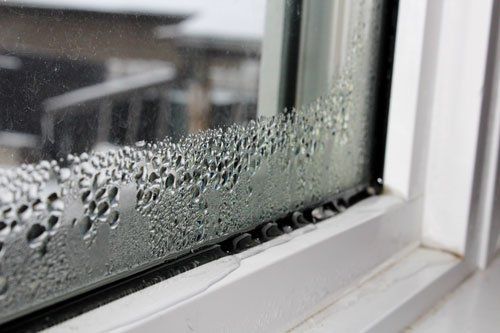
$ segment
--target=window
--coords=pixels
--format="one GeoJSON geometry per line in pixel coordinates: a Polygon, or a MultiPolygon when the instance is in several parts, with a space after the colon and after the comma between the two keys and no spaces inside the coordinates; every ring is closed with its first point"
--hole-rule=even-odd
{"type": "Polygon", "coordinates": [[[304,223],[334,215],[361,196],[380,190],[381,182],[396,6],[392,1],[298,1],[228,0],[183,2],[177,0],[156,2],[35,0],[29,1],[3,1],[0,10],[0,79],[1,130],[0,212],[0,321],[5,321],[226,240],[240,249],[281,234],[304,223]],[[270,231],[267,236],[254,236],[257,227],[270,231]],[[313,207],[331,205],[312,212],[313,207]]]}

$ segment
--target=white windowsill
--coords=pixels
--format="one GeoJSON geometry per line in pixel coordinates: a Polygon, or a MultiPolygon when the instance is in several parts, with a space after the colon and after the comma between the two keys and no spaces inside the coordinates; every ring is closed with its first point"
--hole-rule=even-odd
{"type": "Polygon", "coordinates": [[[420,210],[421,199],[406,202],[388,194],[364,200],[341,214],[316,225],[300,229],[242,253],[217,260],[127,296],[48,329],[49,332],[73,331],[77,332],[110,331],[146,332],[164,331],[167,326],[170,331],[202,330],[207,331],[282,331],[292,328],[318,311],[317,307],[335,295],[345,294],[346,290],[357,288],[370,272],[376,271],[395,254],[418,247],[420,210]]]}
{"type": "Polygon", "coordinates": [[[295,328],[291,332],[309,332],[313,333],[326,332],[397,332],[402,331],[406,328],[435,303],[445,294],[449,292],[467,276],[469,271],[464,263],[454,255],[445,252],[423,248],[418,248],[399,260],[391,261],[384,265],[386,269],[377,274],[360,286],[340,299],[332,298],[329,304],[295,328]]]}

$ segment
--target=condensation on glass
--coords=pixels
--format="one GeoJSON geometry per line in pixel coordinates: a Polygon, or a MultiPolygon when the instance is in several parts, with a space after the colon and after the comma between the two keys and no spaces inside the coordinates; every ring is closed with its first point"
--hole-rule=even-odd
{"type": "Polygon", "coordinates": [[[256,110],[258,86],[269,82],[258,82],[260,60],[267,52],[261,49],[265,28],[265,0],[221,0],[213,1],[27,0],[2,2],[0,8],[0,295],[0,323],[18,315],[152,265],[265,222],[280,218],[292,211],[314,205],[342,191],[369,182],[374,90],[376,85],[377,47],[380,35],[381,1],[323,1],[304,3],[303,35],[313,34],[319,2],[335,13],[336,23],[322,28],[316,46],[302,45],[297,99],[302,105],[295,110],[256,110]],[[312,57],[322,42],[332,47],[328,56],[312,57]],[[312,81],[308,67],[329,68],[312,81]]]}

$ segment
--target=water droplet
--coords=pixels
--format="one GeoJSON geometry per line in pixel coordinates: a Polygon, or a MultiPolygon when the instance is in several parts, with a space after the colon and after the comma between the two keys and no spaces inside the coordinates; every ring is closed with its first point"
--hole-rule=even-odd
{"type": "Polygon", "coordinates": [[[109,210],[109,204],[106,202],[102,202],[98,205],[97,212],[98,217],[101,217],[107,214],[109,210]]]}
{"type": "Polygon", "coordinates": [[[59,197],[57,193],[54,192],[52,193],[47,197],[47,201],[50,203],[52,203],[56,201],[59,197]]]}
{"type": "Polygon", "coordinates": [[[55,215],[50,215],[47,221],[47,224],[50,230],[54,229],[58,224],[59,220],[59,217],[55,215]]]}
{"type": "Polygon", "coordinates": [[[24,204],[18,207],[17,214],[22,221],[28,221],[31,216],[31,210],[28,205],[24,204]]]}
{"type": "Polygon", "coordinates": [[[138,140],[135,144],[135,146],[141,148],[145,146],[146,144],[147,143],[143,140],[139,141],[138,140]]]}
{"type": "Polygon", "coordinates": [[[141,201],[144,195],[144,191],[141,189],[139,189],[136,195],[136,197],[137,201],[141,201]]]}
{"type": "Polygon", "coordinates": [[[86,190],[82,192],[81,198],[83,203],[87,203],[91,198],[91,192],[90,190],[86,190]]]}
{"type": "Polygon", "coordinates": [[[4,234],[9,232],[8,226],[4,221],[0,221],[0,234],[4,234]]]}
{"type": "Polygon", "coordinates": [[[78,223],[80,231],[80,232],[84,237],[85,239],[88,235],[89,236],[93,224],[89,216],[83,216],[78,223]]]}
{"type": "Polygon", "coordinates": [[[26,236],[29,244],[33,247],[38,246],[41,241],[43,237],[42,237],[45,233],[46,229],[44,226],[37,223],[34,223],[29,229],[26,236]]]}
{"type": "Polygon", "coordinates": [[[154,172],[152,172],[149,176],[148,180],[151,182],[155,182],[156,180],[160,178],[158,174],[154,172]]]}
{"type": "Polygon", "coordinates": [[[104,188],[99,188],[95,193],[94,197],[96,201],[97,200],[98,200],[102,198],[106,191],[106,189],[104,188]]]}
{"type": "Polygon", "coordinates": [[[166,180],[165,181],[165,186],[166,188],[170,188],[173,187],[175,180],[175,178],[173,174],[169,173],[167,176],[166,180]]]}
{"type": "Polygon", "coordinates": [[[67,168],[61,168],[59,172],[59,177],[62,182],[67,181],[71,176],[71,171],[67,168]]]}
{"type": "Polygon", "coordinates": [[[152,192],[148,190],[146,191],[145,191],[143,199],[144,202],[147,203],[151,200],[152,196],[152,192]]]}
{"type": "Polygon", "coordinates": [[[108,190],[108,200],[112,203],[118,200],[118,187],[114,186],[111,186],[108,190]]]}
{"type": "Polygon", "coordinates": [[[97,205],[95,201],[91,201],[88,206],[89,213],[93,213],[97,207],[97,205]]]}
{"type": "Polygon", "coordinates": [[[119,213],[116,211],[112,211],[109,216],[108,218],[108,222],[110,226],[112,229],[116,228],[119,222],[119,213]]]}

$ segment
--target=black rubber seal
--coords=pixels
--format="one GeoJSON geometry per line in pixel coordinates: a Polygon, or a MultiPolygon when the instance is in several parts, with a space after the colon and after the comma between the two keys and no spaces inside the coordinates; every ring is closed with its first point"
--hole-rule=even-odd
{"type": "Polygon", "coordinates": [[[377,77],[378,83],[376,94],[373,136],[372,138],[371,173],[370,182],[377,193],[381,193],[383,189],[383,181],[385,154],[390,100],[391,86],[394,57],[399,0],[386,0],[383,5],[379,60],[377,77]]]}

